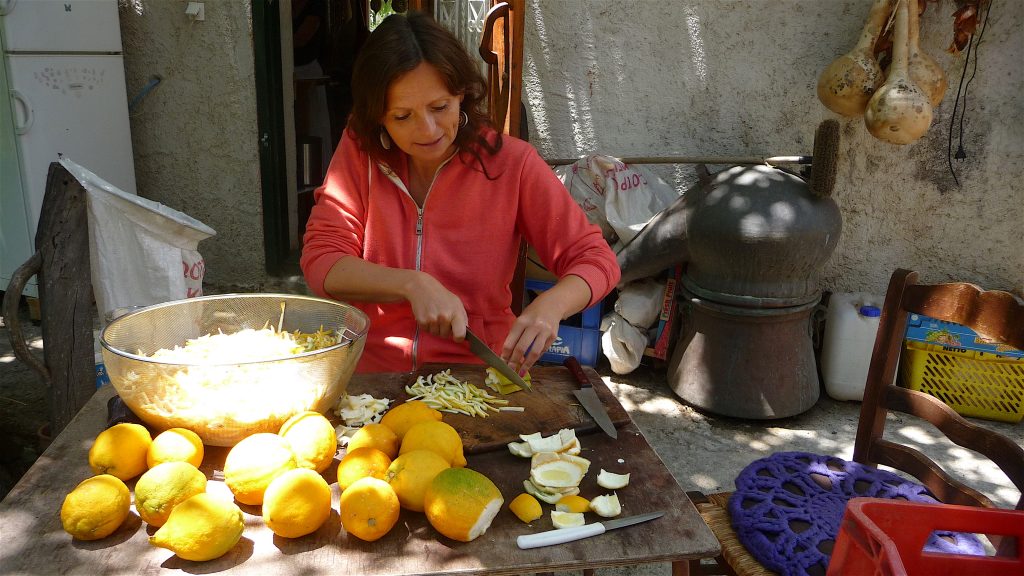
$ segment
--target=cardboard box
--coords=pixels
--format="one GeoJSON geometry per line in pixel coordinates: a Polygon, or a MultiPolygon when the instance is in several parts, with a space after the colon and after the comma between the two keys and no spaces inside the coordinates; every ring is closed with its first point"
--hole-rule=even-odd
{"type": "Polygon", "coordinates": [[[665,271],[666,285],[663,294],[661,311],[656,329],[651,330],[651,340],[643,355],[662,360],[668,358],[678,330],[678,317],[677,288],[681,279],[682,269],[681,265],[665,271]]]}
{"type": "MultiPolygon", "coordinates": [[[[602,303],[598,302],[582,312],[562,322],[559,327],[558,336],[541,357],[540,361],[560,364],[570,356],[575,356],[580,364],[592,367],[596,365],[600,348],[600,324],[602,312],[602,303]]],[[[553,286],[554,282],[538,280],[527,278],[526,283],[525,305],[529,303],[535,295],[548,289],[553,286]]]]}

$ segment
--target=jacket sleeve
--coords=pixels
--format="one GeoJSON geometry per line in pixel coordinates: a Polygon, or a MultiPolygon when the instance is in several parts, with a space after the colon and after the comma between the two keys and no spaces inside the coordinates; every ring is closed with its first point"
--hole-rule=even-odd
{"type": "Polygon", "coordinates": [[[529,146],[520,175],[520,204],[517,224],[529,243],[536,251],[546,268],[560,278],[571,274],[581,277],[591,288],[591,298],[588,307],[603,299],[620,280],[620,272],[615,254],[604,239],[598,226],[589,222],[583,211],[576,203],[551,169],[533,148],[529,146]]]}
{"type": "Polygon", "coordinates": [[[306,225],[300,262],[300,266],[310,289],[319,297],[332,297],[324,291],[324,282],[328,273],[337,261],[348,254],[362,258],[368,194],[368,156],[359,150],[355,142],[346,131],[331,162],[323,185],[314,192],[314,205],[306,225]]]}

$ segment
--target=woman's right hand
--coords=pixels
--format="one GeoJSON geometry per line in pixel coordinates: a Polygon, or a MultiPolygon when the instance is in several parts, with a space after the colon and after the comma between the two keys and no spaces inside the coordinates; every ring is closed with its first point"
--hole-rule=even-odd
{"type": "Polygon", "coordinates": [[[432,276],[424,272],[418,272],[408,288],[406,295],[419,328],[431,334],[445,339],[452,338],[459,343],[464,340],[468,321],[468,317],[461,299],[446,288],[432,276]]]}

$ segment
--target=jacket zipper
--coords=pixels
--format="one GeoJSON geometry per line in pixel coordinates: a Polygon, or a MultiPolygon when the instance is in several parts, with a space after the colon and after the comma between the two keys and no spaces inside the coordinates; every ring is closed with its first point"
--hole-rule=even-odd
{"type": "MultiPolygon", "coordinates": [[[[417,210],[417,219],[415,229],[416,240],[415,263],[415,270],[422,271],[423,227],[424,209],[433,186],[441,169],[456,156],[455,153],[438,166],[428,187],[422,206],[417,204],[406,186],[392,169],[385,164],[378,163],[381,172],[412,200],[417,210]]],[[[417,365],[418,349],[420,332],[417,324],[412,344],[412,356],[413,370],[417,365]]]]}

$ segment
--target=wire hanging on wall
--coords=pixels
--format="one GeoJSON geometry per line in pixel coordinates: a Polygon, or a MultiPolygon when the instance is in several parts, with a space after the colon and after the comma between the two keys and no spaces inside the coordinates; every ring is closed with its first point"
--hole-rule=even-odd
{"type": "Polygon", "coordinates": [[[963,129],[967,108],[967,97],[970,84],[976,75],[978,62],[978,54],[994,0],[990,0],[986,9],[981,31],[977,34],[977,42],[972,34],[968,42],[964,61],[964,65],[955,100],[948,133],[947,160],[950,171],[958,188],[961,186],[953,164],[953,159],[960,161],[967,159],[967,152],[963,145],[963,129]],[[954,128],[957,127],[957,112],[960,107],[961,94],[963,99],[963,106],[960,114],[957,151],[953,153],[954,128]],[[974,62],[971,77],[965,82],[966,74],[970,63],[972,48],[974,53],[974,62]]]}

